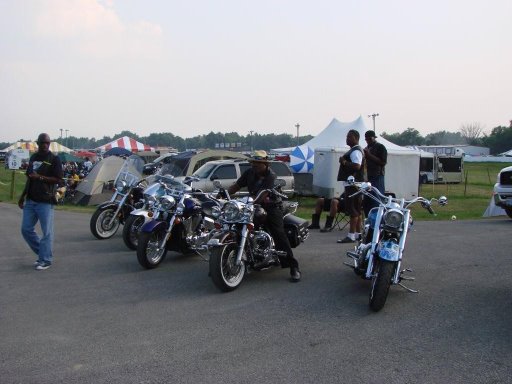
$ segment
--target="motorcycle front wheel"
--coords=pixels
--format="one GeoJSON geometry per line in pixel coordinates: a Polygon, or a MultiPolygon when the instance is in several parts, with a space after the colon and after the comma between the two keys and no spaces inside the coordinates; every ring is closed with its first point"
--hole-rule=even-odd
{"type": "Polygon", "coordinates": [[[137,247],[137,258],[140,265],[147,269],[152,269],[157,267],[165,258],[167,251],[166,244],[162,244],[164,238],[166,233],[164,230],[157,230],[149,233],[145,232],[140,233],[139,235],[137,247]]]}
{"type": "Polygon", "coordinates": [[[141,227],[145,221],[145,217],[138,215],[130,215],[125,222],[123,229],[123,240],[125,244],[129,249],[136,250],[138,242],[139,235],[139,231],[141,227]]]}
{"type": "Polygon", "coordinates": [[[238,249],[238,245],[234,243],[213,248],[210,255],[209,264],[210,275],[214,283],[221,291],[226,292],[234,290],[241,284],[245,274],[245,265],[243,260],[240,265],[236,265],[236,258],[238,249]]]}
{"type": "Polygon", "coordinates": [[[120,221],[119,217],[115,217],[111,222],[117,207],[108,206],[110,207],[101,208],[97,209],[92,216],[90,222],[90,229],[93,235],[97,238],[101,240],[110,238],[115,235],[120,225],[120,221]]]}
{"type": "Polygon", "coordinates": [[[374,276],[372,279],[371,291],[370,292],[369,305],[372,310],[376,312],[381,310],[385,304],[389,291],[393,274],[395,270],[396,262],[387,261],[379,259],[375,265],[374,276]]]}

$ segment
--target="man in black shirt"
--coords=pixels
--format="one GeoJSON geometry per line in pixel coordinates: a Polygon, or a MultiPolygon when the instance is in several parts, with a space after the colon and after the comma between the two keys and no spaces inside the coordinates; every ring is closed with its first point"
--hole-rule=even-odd
{"type": "MultiPolygon", "coordinates": [[[[298,282],[301,277],[298,262],[294,257],[288,238],[284,230],[283,215],[280,203],[272,198],[269,193],[263,193],[255,203],[259,204],[264,208],[267,213],[265,225],[274,240],[275,244],[277,250],[283,251],[287,254],[286,258],[279,259],[283,268],[290,267],[291,281],[298,282]]],[[[254,155],[250,160],[252,167],[246,171],[241,176],[233,185],[228,188],[228,194],[234,194],[242,188],[247,187],[250,195],[255,198],[261,190],[273,188],[276,177],[275,173],[270,168],[266,151],[255,151],[254,155]]]]}
{"type": "MultiPolygon", "coordinates": [[[[387,163],[387,151],[384,145],[376,141],[376,135],[373,130],[365,131],[365,139],[367,143],[367,147],[364,149],[367,171],[367,180],[369,183],[383,194],[385,193],[385,184],[384,180],[385,170],[385,166],[387,163]]],[[[371,198],[365,197],[363,203],[365,215],[367,218],[371,208],[378,206],[378,203],[371,198]]]]}
{"type": "Polygon", "coordinates": [[[23,210],[23,216],[21,228],[22,235],[29,246],[38,256],[35,266],[35,270],[44,270],[49,268],[52,263],[53,224],[54,212],[53,205],[55,202],[55,186],[61,182],[63,173],[61,162],[58,156],[52,154],[49,149],[50,143],[50,136],[42,132],[37,139],[38,151],[30,157],[29,164],[26,174],[28,179],[18,203],[19,207],[23,210]],[[35,226],[39,220],[42,232],[42,238],[35,231],[35,226]]]}

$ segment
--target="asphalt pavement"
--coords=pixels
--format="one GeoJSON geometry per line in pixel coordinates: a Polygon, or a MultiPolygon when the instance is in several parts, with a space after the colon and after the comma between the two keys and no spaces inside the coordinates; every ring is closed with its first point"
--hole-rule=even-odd
{"type": "Polygon", "coordinates": [[[221,294],[208,277],[208,264],[199,257],[170,253],[157,270],[142,270],[134,252],[126,248],[119,233],[111,239],[99,241],[89,231],[90,214],[56,211],[54,265],[46,271],[35,271],[32,265],[36,258],[20,236],[21,212],[17,206],[1,203],[0,240],[0,383],[300,383],[512,383],[512,219],[500,218],[467,221],[417,222],[410,233],[403,266],[413,268],[416,280],[408,285],[421,291],[414,295],[394,285],[382,312],[374,313],[368,309],[369,282],[362,280],[343,264],[345,253],[352,246],[336,243],[346,232],[319,233],[313,230],[307,242],[294,250],[303,272],[300,283],[290,283],[288,270],[274,269],[251,273],[236,291],[221,294]]]}

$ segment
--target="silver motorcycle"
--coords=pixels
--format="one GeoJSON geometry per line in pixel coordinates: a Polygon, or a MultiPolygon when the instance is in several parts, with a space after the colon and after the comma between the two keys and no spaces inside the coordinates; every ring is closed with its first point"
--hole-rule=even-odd
{"type": "Polygon", "coordinates": [[[358,191],[350,197],[360,194],[377,202],[378,206],[371,209],[365,221],[362,235],[354,251],[347,252],[347,256],[352,259],[352,263],[343,263],[354,269],[356,274],[367,280],[371,280],[371,287],[369,299],[369,306],[374,311],[380,311],[385,304],[389,291],[390,285],[398,285],[410,292],[417,293],[418,291],[405,286],[401,281],[408,280],[414,280],[414,278],[403,274],[413,271],[409,269],[401,270],[402,261],[408,232],[412,226],[413,221],[409,207],[418,202],[433,215],[432,203],[437,201],[440,206],[447,205],[447,198],[442,195],[439,199],[433,198],[429,200],[422,197],[417,197],[411,200],[407,200],[384,195],[368,182],[355,182],[353,177],[349,177],[348,184],[357,187],[358,191]]]}
{"type": "Polygon", "coordinates": [[[96,238],[101,240],[110,238],[114,236],[121,224],[124,224],[131,211],[142,206],[143,202],[142,197],[142,193],[147,184],[145,179],[141,178],[142,164],[140,159],[129,157],[123,164],[114,182],[114,192],[110,200],[99,205],[93,214],[90,221],[90,228],[91,232],[96,238]]]}

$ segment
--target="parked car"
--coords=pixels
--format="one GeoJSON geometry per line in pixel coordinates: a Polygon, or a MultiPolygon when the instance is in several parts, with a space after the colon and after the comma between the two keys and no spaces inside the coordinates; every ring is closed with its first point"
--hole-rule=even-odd
{"type": "MultiPolygon", "coordinates": [[[[251,167],[250,163],[246,160],[240,159],[233,159],[231,160],[225,160],[211,161],[203,165],[193,173],[193,177],[199,178],[199,181],[194,181],[193,186],[206,192],[211,192],[216,189],[213,184],[213,180],[218,180],[225,189],[231,186],[245,171],[251,167]]],[[[293,173],[287,165],[280,161],[270,161],[270,167],[275,172],[278,179],[284,180],[286,184],[282,189],[285,194],[293,194],[295,185],[293,173]]],[[[240,192],[247,192],[246,187],[240,192]]]]}
{"type": "Polygon", "coordinates": [[[206,150],[204,151],[187,151],[176,154],[166,154],[157,159],[152,163],[146,164],[143,170],[144,175],[148,175],[152,174],[163,164],[168,164],[172,166],[168,169],[174,177],[184,176],[189,176],[191,175],[207,162],[216,160],[237,159],[247,159],[247,156],[237,152],[224,150],[206,150]]]}
{"type": "Polygon", "coordinates": [[[512,165],[501,170],[498,174],[497,178],[497,182],[494,186],[493,193],[495,205],[500,207],[504,209],[509,217],[512,218],[512,165]]]}

